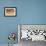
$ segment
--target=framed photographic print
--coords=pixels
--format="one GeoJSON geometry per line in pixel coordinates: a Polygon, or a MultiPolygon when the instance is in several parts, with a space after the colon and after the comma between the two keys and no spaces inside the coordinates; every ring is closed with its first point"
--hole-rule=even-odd
{"type": "Polygon", "coordinates": [[[14,16],[12,17],[16,16],[16,11],[17,11],[16,7],[5,7],[4,10],[4,16],[10,17],[14,16]]]}

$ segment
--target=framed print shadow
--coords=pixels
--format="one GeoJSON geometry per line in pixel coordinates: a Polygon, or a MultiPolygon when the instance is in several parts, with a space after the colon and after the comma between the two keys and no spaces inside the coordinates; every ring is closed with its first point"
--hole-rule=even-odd
{"type": "Polygon", "coordinates": [[[4,16],[9,17],[15,17],[17,13],[17,8],[15,7],[4,7],[4,16]]]}

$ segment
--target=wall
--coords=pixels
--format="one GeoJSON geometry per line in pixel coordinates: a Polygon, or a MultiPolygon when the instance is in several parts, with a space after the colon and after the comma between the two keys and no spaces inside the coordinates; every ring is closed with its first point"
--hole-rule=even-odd
{"type": "MultiPolygon", "coordinates": [[[[8,42],[8,34],[11,32],[16,32],[16,34],[18,34],[17,31],[18,32],[17,28],[17,24],[21,23],[20,22],[20,8],[19,1],[13,0],[15,1],[11,0],[0,0],[0,44],[7,44],[8,42]],[[4,7],[8,7],[6,6],[10,7],[8,6],[15,7],[17,8],[17,16],[15,17],[4,17],[4,7]]],[[[17,41],[18,43],[17,38],[15,42],[17,43],[17,41]]]]}
{"type": "Polygon", "coordinates": [[[23,0],[22,3],[23,3],[22,6],[21,11],[22,9],[21,14],[21,24],[46,24],[46,0],[23,0]]]}
{"type": "MultiPolygon", "coordinates": [[[[46,0],[0,0],[0,44],[7,44],[8,42],[7,35],[8,37],[9,32],[16,32],[17,33],[18,32],[17,28],[17,24],[46,24],[46,0]],[[4,7],[8,7],[7,6],[17,7],[17,16],[15,17],[4,17],[4,7]]],[[[17,43],[17,40],[16,41],[17,43]]]]}

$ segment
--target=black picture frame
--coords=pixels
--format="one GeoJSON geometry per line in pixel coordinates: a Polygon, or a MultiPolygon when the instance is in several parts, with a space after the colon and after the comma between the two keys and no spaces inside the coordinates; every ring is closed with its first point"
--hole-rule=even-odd
{"type": "Polygon", "coordinates": [[[16,17],[17,15],[17,8],[15,7],[4,7],[4,16],[7,17],[16,17]],[[10,8],[16,11],[15,12],[14,11],[15,15],[7,15],[6,13],[6,9],[10,9],[10,8]]]}

